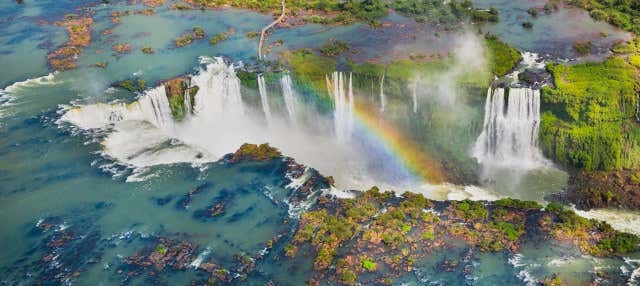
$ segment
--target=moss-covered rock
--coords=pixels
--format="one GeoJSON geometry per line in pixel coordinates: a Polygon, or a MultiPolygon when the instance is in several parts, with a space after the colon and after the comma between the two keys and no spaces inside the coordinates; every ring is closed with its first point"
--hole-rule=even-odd
{"type": "Polygon", "coordinates": [[[265,161],[280,157],[282,156],[281,152],[277,149],[272,147],[265,143],[260,145],[245,143],[231,156],[230,162],[235,163],[243,161],[265,161]]]}
{"type": "Polygon", "coordinates": [[[637,70],[619,57],[612,57],[601,63],[587,63],[570,66],[561,64],[549,64],[548,69],[553,75],[555,88],[545,87],[542,94],[543,110],[540,138],[540,145],[545,155],[566,166],[587,170],[618,170],[624,168],[640,168],[640,130],[640,126],[635,122],[636,106],[640,89],[637,79],[637,70]]]}

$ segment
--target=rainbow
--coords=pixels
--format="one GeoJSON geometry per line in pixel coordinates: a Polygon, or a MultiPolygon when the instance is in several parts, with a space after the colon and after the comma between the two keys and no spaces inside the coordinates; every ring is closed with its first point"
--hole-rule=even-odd
{"type": "Polygon", "coordinates": [[[368,106],[356,100],[354,106],[354,115],[360,127],[364,128],[382,143],[390,153],[400,160],[407,169],[415,176],[427,182],[435,184],[443,183],[445,179],[443,171],[439,162],[431,157],[401,130],[389,122],[385,121],[378,111],[378,108],[368,106]]]}
{"type": "MultiPolygon", "coordinates": [[[[398,159],[409,172],[420,180],[433,184],[439,184],[445,182],[444,172],[439,161],[429,156],[427,152],[401,130],[386,120],[380,115],[378,107],[372,106],[361,100],[359,96],[354,96],[354,115],[357,126],[362,128],[368,134],[373,135],[389,154],[398,159]]],[[[321,92],[314,92],[321,100],[333,103],[333,98],[329,93],[321,92]]],[[[327,86],[323,82],[321,86],[327,86]]]]}

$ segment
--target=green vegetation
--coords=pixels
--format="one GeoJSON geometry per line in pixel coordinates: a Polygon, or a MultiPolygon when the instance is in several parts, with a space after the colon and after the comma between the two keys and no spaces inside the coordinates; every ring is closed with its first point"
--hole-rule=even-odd
{"type": "Polygon", "coordinates": [[[224,32],[214,35],[209,41],[209,42],[211,45],[215,45],[221,42],[226,41],[229,37],[235,33],[235,29],[234,28],[230,28],[230,29],[224,32]]]}
{"type": "Polygon", "coordinates": [[[167,250],[166,246],[163,244],[158,244],[156,248],[156,252],[163,255],[166,254],[167,250]]]}
{"type": "Polygon", "coordinates": [[[422,238],[428,240],[434,240],[435,238],[435,234],[434,236],[433,232],[430,231],[426,231],[422,233],[422,238]]]}
{"type": "Polygon", "coordinates": [[[112,86],[122,88],[131,92],[141,92],[145,90],[146,86],[146,81],[141,79],[139,79],[135,81],[130,79],[131,80],[127,80],[116,83],[112,86]]]}
{"type": "Polygon", "coordinates": [[[533,23],[528,21],[522,23],[522,27],[526,29],[532,29],[533,27],[533,23]]]}
{"type": "Polygon", "coordinates": [[[149,47],[143,47],[142,50],[142,52],[146,54],[150,54],[154,53],[154,52],[153,48],[149,47]]]}
{"type": "MultiPolygon", "coordinates": [[[[388,14],[388,3],[384,0],[353,0],[349,1],[331,0],[291,0],[287,2],[287,7],[294,16],[302,10],[308,11],[315,10],[323,12],[331,12],[342,11],[339,15],[330,19],[315,15],[318,17],[305,19],[307,21],[324,24],[343,23],[352,23],[354,18],[369,23],[374,26],[381,24],[378,20],[388,14]]],[[[228,5],[255,10],[263,12],[279,12],[281,8],[281,0],[191,0],[197,5],[204,7],[219,7],[223,5],[228,5]]]]}
{"type": "Polygon", "coordinates": [[[215,45],[219,43],[220,42],[224,41],[228,39],[228,37],[226,33],[220,33],[215,35],[210,39],[209,43],[212,45],[215,45]]]}
{"type": "Polygon", "coordinates": [[[451,205],[456,208],[455,212],[458,216],[462,217],[467,220],[477,220],[486,218],[488,213],[483,203],[466,199],[460,202],[453,202],[451,205]]]}
{"type": "Polygon", "coordinates": [[[355,285],[357,278],[356,274],[348,270],[343,270],[341,275],[340,278],[340,282],[345,285],[355,285]]]}
{"type": "Polygon", "coordinates": [[[377,267],[377,264],[372,260],[365,257],[361,259],[361,263],[362,267],[368,271],[375,271],[377,267]]]}
{"type": "Polygon", "coordinates": [[[542,207],[540,204],[534,201],[524,201],[516,199],[508,198],[504,198],[494,202],[496,206],[498,206],[508,208],[520,209],[524,210],[533,209],[541,209],[542,207]]]}
{"type": "Polygon", "coordinates": [[[632,32],[636,34],[640,34],[640,1],[635,1],[623,0],[619,1],[603,0],[565,0],[566,3],[580,7],[589,11],[592,18],[599,21],[605,21],[624,30],[632,32]]]}
{"type": "Polygon", "coordinates": [[[501,77],[505,75],[510,71],[522,60],[522,56],[516,49],[511,47],[505,43],[499,40],[496,36],[488,34],[485,38],[487,47],[488,47],[492,72],[497,76],[501,77]]]}
{"type": "Polygon", "coordinates": [[[594,220],[590,220],[579,216],[574,212],[570,210],[565,210],[560,204],[554,203],[547,206],[546,210],[557,215],[559,222],[553,226],[552,235],[557,238],[564,239],[579,240],[588,240],[593,232],[599,232],[602,237],[597,243],[588,245],[583,242],[578,244],[582,250],[596,256],[611,255],[624,255],[624,254],[637,251],[640,238],[636,235],[625,233],[615,231],[610,225],[605,222],[601,222],[594,220]]]}
{"type": "Polygon", "coordinates": [[[242,160],[261,161],[270,160],[276,158],[282,157],[281,152],[277,149],[272,147],[265,143],[260,145],[244,143],[233,155],[231,162],[237,162],[242,160]]]}
{"type": "Polygon", "coordinates": [[[472,2],[467,0],[461,1],[418,0],[394,0],[392,6],[396,12],[406,16],[413,17],[418,22],[424,22],[444,24],[451,24],[470,19],[481,22],[488,22],[486,21],[496,22],[499,20],[498,11],[493,7],[487,10],[474,9],[472,2]]]}
{"type": "Polygon", "coordinates": [[[573,48],[581,55],[588,55],[591,51],[591,47],[592,43],[589,41],[584,42],[578,41],[574,43],[573,48]]]}
{"type": "Polygon", "coordinates": [[[521,236],[525,233],[524,228],[522,225],[515,225],[511,223],[505,222],[498,222],[495,226],[496,229],[501,231],[509,240],[514,241],[518,240],[520,236],[521,236]]]}
{"type": "Polygon", "coordinates": [[[346,51],[347,51],[351,48],[350,47],[349,43],[333,39],[329,39],[328,43],[324,45],[319,48],[320,53],[326,56],[336,56],[340,55],[346,51]]]}
{"type": "Polygon", "coordinates": [[[631,155],[640,153],[640,128],[634,121],[636,110],[637,94],[640,90],[636,77],[636,69],[619,57],[612,57],[601,63],[587,63],[568,66],[561,64],[551,64],[547,67],[554,77],[555,90],[549,87],[544,88],[542,100],[546,109],[543,113],[540,136],[540,146],[547,156],[564,165],[587,170],[617,170],[623,168],[636,168],[640,166],[640,157],[631,155]]]}
{"type": "Polygon", "coordinates": [[[204,30],[204,29],[200,28],[202,27],[197,26],[193,28],[193,34],[195,38],[200,39],[204,38],[206,34],[204,30]]]}
{"type": "Polygon", "coordinates": [[[249,31],[251,32],[247,32],[246,36],[251,39],[254,38],[258,37],[260,36],[260,32],[254,31],[249,31]]]}
{"type": "Polygon", "coordinates": [[[194,40],[194,38],[192,34],[191,33],[187,33],[175,39],[174,41],[177,47],[182,47],[192,43],[194,40]]]}

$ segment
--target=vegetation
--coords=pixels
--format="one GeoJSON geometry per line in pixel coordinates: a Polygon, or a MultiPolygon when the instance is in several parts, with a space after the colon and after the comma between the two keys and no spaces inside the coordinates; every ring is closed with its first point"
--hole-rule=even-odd
{"type": "Polygon", "coordinates": [[[542,207],[540,204],[534,201],[523,201],[516,199],[509,198],[506,198],[495,201],[495,205],[506,208],[523,209],[523,210],[530,209],[541,209],[542,207]]]}
{"type": "Polygon", "coordinates": [[[204,29],[200,28],[202,27],[197,26],[193,28],[193,34],[196,39],[200,39],[204,38],[206,34],[204,30],[204,29]]]}
{"type": "Polygon", "coordinates": [[[174,41],[177,47],[182,47],[192,43],[194,41],[194,37],[191,33],[187,33],[175,39],[174,41]]]}
{"type": "Polygon", "coordinates": [[[141,79],[136,80],[136,81],[130,79],[128,80],[127,80],[116,83],[112,86],[122,88],[131,92],[141,92],[145,90],[146,86],[146,81],[141,79]]]}
{"type": "Polygon", "coordinates": [[[578,41],[574,43],[573,48],[581,55],[588,55],[591,51],[591,47],[592,43],[590,41],[580,42],[582,41],[578,41]]]}
{"type": "Polygon", "coordinates": [[[150,54],[154,53],[154,51],[152,47],[143,47],[142,50],[142,52],[146,54],[150,54]]]}
{"type": "Polygon", "coordinates": [[[495,22],[499,21],[498,11],[493,7],[487,10],[474,9],[472,2],[467,0],[461,1],[418,0],[394,0],[392,6],[396,12],[406,16],[413,17],[418,22],[424,22],[444,24],[450,24],[471,19],[475,21],[484,22],[490,21],[495,22]]]}
{"type": "Polygon", "coordinates": [[[245,143],[234,153],[231,159],[232,162],[237,162],[245,160],[256,161],[263,161],[270,160],[275,158],[282,157],[281,152],[277,149],[272,147],[267,144],[262,144],[258,145],[245,143]]]}
{"type": "Polygon", "coordinates": [[[349,43],[333,39],[329,39],[328,43],[319,48],[320,53],[326,56],[336,56],[340,55],[346,51],[347,51],[351,48],[350,47],[349,43]]]}
{"type": "Polygon", "coordinates": [[[377,267],[377,264],[372,260],[365,257],[361,259],[361,263],[362,267],[368,271],[375,271],[377,267]]]}
{"type": "MultiPolygon", "coordinates": [[[[431,256],[434,251],[446,249],[452,246],[452,241],[462,241],[469,247],[480,251],[517,252],[521,244],[531,241],[547,240],[550,236],[557,241],[568,242],[584,253],[600,256],[622,255],[637,250],[638,236],[618,232],[605,223],[583,218],[557,204],[551,204],[543,211],[538,203],[506,199],[491,204],[466,200],[459,202],[452,201],[442,202],[431,201],[418,194],[406,193],[399,197],[392,193],[382,193],[375,187],[353,199],[339,199],[322,196],[317,200],[321,203],[302,215],[291,245],[285,249],[288,257],[296,256],[294,249],[309,249],[313,259],[315,273],[319,275],[336,275],[342,284],[353,285],[359,282],[358,277],[392,282],[381,269],[399,271],[409,271],[416,260],[431,256]]],[[[459,263],[455,260],[448,264],[454,267],[459,263]]]]}
{"type": "Polygon", "coordinates": [[[212,37],[209,42],[211,45],[215,45],[221,42],[226,41],[229,37],[235,33],[235,29],[231,28],[230,29],[224,32],[220,33],[217,34],[212,37]]]}
{"type": "Polygon", "coordinates": [[[522,60],[522,56],[516,49],[511,47],[505,43],[501,41],[494,35],[487,34],[485,38],[486,40],[486,44],[488,48],[490,57],[491,69],[494,74],[500,77],[506,75],[510,71],[522,60]]]}
{"type": "Polygon", "coordinates": [[[546,109],[542,116],[540,139],[540,146],[547,156],[564,165],[587,170],[617,170],[623,168],[637,168],[640,164],[640,157],[630,155],[639,153],[640,128],[634,122],[636,110],[637,94],[640,88],[636,79],[636,69],[619,57],[612,57],[601,63],[587,63],[568,66],[561,64],[551,64],[547,67],[554,77],[555,89],[548,87],[544,88],[542,100],[546,109]]]}
{"type": "Polygon", "coordinates": [[[589,11],[592,18],[599,21],[605,21],[624,30],[632,32],[636,34],[640,34],[640,1],[621,1],[599,0],[565,0],[566,3],[580,7],[589,11]]]}

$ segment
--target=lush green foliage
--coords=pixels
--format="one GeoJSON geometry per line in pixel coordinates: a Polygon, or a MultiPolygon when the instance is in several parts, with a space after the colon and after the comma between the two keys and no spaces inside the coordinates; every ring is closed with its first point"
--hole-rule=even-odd
{"type": "Polygon", "coordinates": [[[547,88],[543,90],[543,100],[546,110],[542,117],[540,144],[546,155],[563,164],[588,170],[613,170],[625,167],[632,168],[640,166],[640,159],[629,154],[637,154],[640,137],[637,124],[633,122],[636,110],[637,93],[640,89],[636,80],[636,69],[619,57],[613,57],[601,63],[587,63],[570,66],[559,64],[549,64],[548,69],[554,76],[555,89],[547,88]]]}
{"type": "Polygon", "coordinates": [[[341,54],[350,49],[350,47],[349,43],[332,39],[330,39],[328,43],[319,48],[320,53],[321,53],[326,56],[337,56],[341,54]]]}
{"type": "Polygon", "coordinates": [[[606,21],[613,25],[625,30],[640,34],[640,1],[632,0],[620,0],[616,1],[608,0],[565,0],[567,3],[578,6],[590,11],[590,14],[595,20],[606,21]]]}
{"type": "Polygon", "coordinates": [[[467,0],[461,1],[422,0],[421,0],[394,0],[392,6],[395,11],[403,15],[413,17],[416,21],[421,22],[448,24],[457,23],[461,21],[471,19],[482,22],[490,21],[494,22],[498,22],[498,14],[497,10],[492,8],[488,11],[473,9],[473,5],[471,1],[467,0]]]}
{"type": "Polygon", "coordinates": [[[534,201],[524,201],[516,199],[508,198],[503,198],[505,199],[501,199],[494,202],[497,206],[509,208],[522,209],[541,209],[542,207],[541,205],[534,201]]]}
{"type": "Polygon", "coordinates": [[[494,74],[498,76],[502,76],[507,74],[511,70],[522,60],[522,56],[516,49],[511,47],[505,43],[501,41],[496,37],[492,35],[486,35],[486,43],[490,57],[491,69],[494,74]]]}

